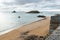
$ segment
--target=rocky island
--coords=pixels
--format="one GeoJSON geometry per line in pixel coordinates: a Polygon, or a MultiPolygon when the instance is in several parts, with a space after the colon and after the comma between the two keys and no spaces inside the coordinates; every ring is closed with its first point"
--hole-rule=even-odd
{"type": "Polygon", "coordinates": [[[41,13],[38,11],[35,10],[27,12],[28,13],[41,13]]]}
{"type": "Polygon", "coordinates": [[[15,9],[13,12],[12,10],[12,13],[16,13],[15,9]]]}

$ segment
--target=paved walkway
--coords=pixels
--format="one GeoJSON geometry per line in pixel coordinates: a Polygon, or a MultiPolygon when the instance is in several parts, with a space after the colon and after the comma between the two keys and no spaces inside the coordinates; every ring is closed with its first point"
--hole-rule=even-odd
{"type": "Polygon", "coordinates": [[[49,37],[44,40],[60,40],[60,25],[49,37]]]}

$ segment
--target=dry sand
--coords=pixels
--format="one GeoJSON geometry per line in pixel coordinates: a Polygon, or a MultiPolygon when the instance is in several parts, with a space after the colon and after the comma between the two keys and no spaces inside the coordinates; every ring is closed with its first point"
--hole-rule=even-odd
{"type": "Polygon", "coordinates": [[[49,31],[50,19],[50,17],[45,17],[47,18],[43,20],[39,20],[35,22],[31,23],[27,25],[25,25],[19,28],[12,31],[1,36],[0,35],[0,40],[18,40],[15,38],[19,37],[22,32],[31,31],[27,34],[30,35],[32,34],[45,36],[49,31]]]}

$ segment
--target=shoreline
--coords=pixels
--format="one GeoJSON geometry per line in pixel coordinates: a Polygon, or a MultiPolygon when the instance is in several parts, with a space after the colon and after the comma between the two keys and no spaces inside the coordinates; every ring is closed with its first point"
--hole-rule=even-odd
{"type": "MultiPolygon", "coordinates": [[[[22,27],[19,27],[20,28],[15,29],[5,34],[0,36],[0,40],[10,40],[10,39],[13,40],[14,38],[18,37],[18,35],[20,35],[21,34],[21,32],[26,32],[26,31],[30,31],[31,30],[39,27],[46,26],[48,23],[50,23],[50,18],[48,16],[47,19],[44,19],[44,20],[39,20],[26,25],[23,25],[22,27]],[[47,23],[47,24],[44,24],[44,22],[47,23]],[[43,24],[44,24],[44,25],[43,24]],[[13,35],[13,36],[12,36],[13,35]],[[8,39],[7,39],[8,38],[8,39]]],[[[48,25],[49,26],[49,25],[48,25]]]]}
{"type": "MultiPolygon", "coordinates": [[[[30,22],[32,23],[25,24],[21,26],[14,28],[12,28],[10,29],[0,33],[0,37],[1,36],[5,34],[14,30],[15,29],[17,29],[23,26],[24,26],[34,23],[34,22],[30,22]]],[[[44,18],[40,20],[36,20],[35,22],[39,21],[46,19],[44,18]]]]}

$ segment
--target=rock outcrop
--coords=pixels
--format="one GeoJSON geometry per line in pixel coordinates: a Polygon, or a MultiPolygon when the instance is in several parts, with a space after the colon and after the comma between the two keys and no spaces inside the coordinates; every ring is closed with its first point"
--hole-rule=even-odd
{"type": "Polygon", "coordinates": [[[39,15],[36,17],[40,17],[45,18],[45,16],[43,15],[39,15]]]}

